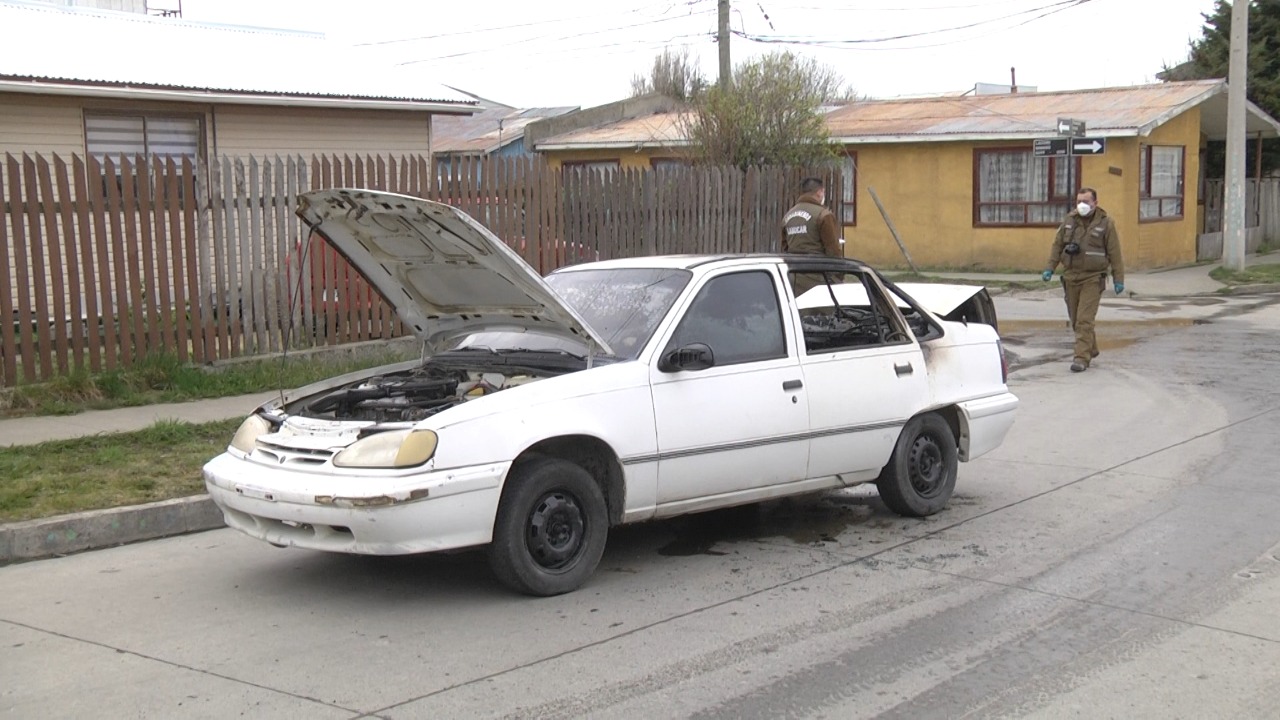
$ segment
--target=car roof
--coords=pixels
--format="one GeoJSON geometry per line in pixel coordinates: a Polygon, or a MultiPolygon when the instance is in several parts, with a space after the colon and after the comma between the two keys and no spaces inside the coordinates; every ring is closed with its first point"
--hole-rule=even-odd
{"type": "Polygon", "coordinates": [[[556,273],[590,269],[661,268],[690,270],[706,266],[740,264],[754,262],[800,264],[813,268],[828,267],[833,270],[870,269],[866,264],[856,259],[811,255],[757,253],[753,254],[685,254],[620,258],[573,265],[558,269],[556,273]]]}

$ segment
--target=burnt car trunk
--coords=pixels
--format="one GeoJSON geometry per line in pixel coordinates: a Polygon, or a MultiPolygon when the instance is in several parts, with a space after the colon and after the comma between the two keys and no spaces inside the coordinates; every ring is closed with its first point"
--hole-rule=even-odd
{"type": "Polygon", "coordinates": [[[993,300],[987,290],[983,288],[950,312],[942,316],[944,320],[968,323],[979,323],[988,325],[998,331],[997,317],[993,300]]]}

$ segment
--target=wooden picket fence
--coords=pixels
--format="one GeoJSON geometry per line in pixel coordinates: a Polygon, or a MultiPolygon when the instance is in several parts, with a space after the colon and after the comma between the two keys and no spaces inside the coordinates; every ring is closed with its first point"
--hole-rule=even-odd
{"type": "MultiPolygon", "coordinates": [[[[1244,181],[1245,199],[1244,218],[1246,242],[1246,252],[1253,253],[1263,244],[1280,242],[1280,178],[1248,179],[1244,181]]],[[[1197,261],[1223,259],[1224,243],[1223,233],[1225,194],[1225,179],[1212,179],[1205,182],[1204,209],[1204,230],[1197,238],[1197,261]]]]}
{"type": "MultiPolygon", "coordinates": [[[[766,252],[777,250],[782,216],[791,203],[804,169],[695,167],[601,172],[575,168],[557,172],[539,158],[467,160],[449,177],[436,177],[426,156],[215,158],[206,164],[168,158],[24,156],[5,155],[0,185],[0,387],[42,381],[83,369],[93,372],[129,367],[151,354],[167,353],[195,364],[291,349],[395,337],[406,332],[384,301],[331,247],[310,232],[295,214],[298,193],[332,186],[375,189],[449,203],[477,218],[542,274],[579,261],[656,254],[766,252]]],[[[839,197],[839,173],[818,170],[828,179],[828,197],[839,197]]]]}

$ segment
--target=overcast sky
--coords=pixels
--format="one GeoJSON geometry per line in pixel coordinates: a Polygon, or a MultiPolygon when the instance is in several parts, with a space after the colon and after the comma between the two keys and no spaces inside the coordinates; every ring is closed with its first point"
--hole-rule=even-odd
{"type": "MultiPolygon", "coordinates": [[[[1186,58],[1189,40],[1201,37],[1202,14],[1211,11],[1214,0],[732,0],[731,28],[751,37],[734,36],[730,43],[732,62],[783,48],[811,56],[835,69],[859,94],[884,97],[964,90],[978,82],[1008,84],[1013,66],[1018,84],[1048,90],[1130,85],[1152,82],[1164,63],[1176,64],[1186,58]]],[[[717,73],[716,0],[364,0],[358,3],[329,0],[180,0],[185,19],[319,32],[417,72],[423,77],[516,107],[598,105],[628,96],[633,75],[646,74],[663,47],[687,48],[711,80],[717,73]]],[[[151,0],[152,7],[176,6],[179,0],[151,0]]]]}

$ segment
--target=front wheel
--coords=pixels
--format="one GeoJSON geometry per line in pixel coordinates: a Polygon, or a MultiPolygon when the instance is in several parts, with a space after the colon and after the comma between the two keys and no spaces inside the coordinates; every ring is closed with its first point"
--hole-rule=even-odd
{"type": "Polygon", "coordinates": [[[911,419],[905,426],[896,444],[893,455],[876,482],[882,500],[893,512],[910,517],[922,517],[934,514],[944,509],[954,490],[957,475],[958,451],[954,435],[946,421],[936,414],[925,414],[911,419]]]}
{"type": "Polygon", "coordinates": [[[600,487],[586,470],[566,460],[543,458],[523,463],[512,470],[502,495],[489,552],[490,565],[499,580],[512,589],[534,596],[550,596],[574,591],[589,578],[600,561],[606,543],[608,530],[607,509],[600,487]]]}

